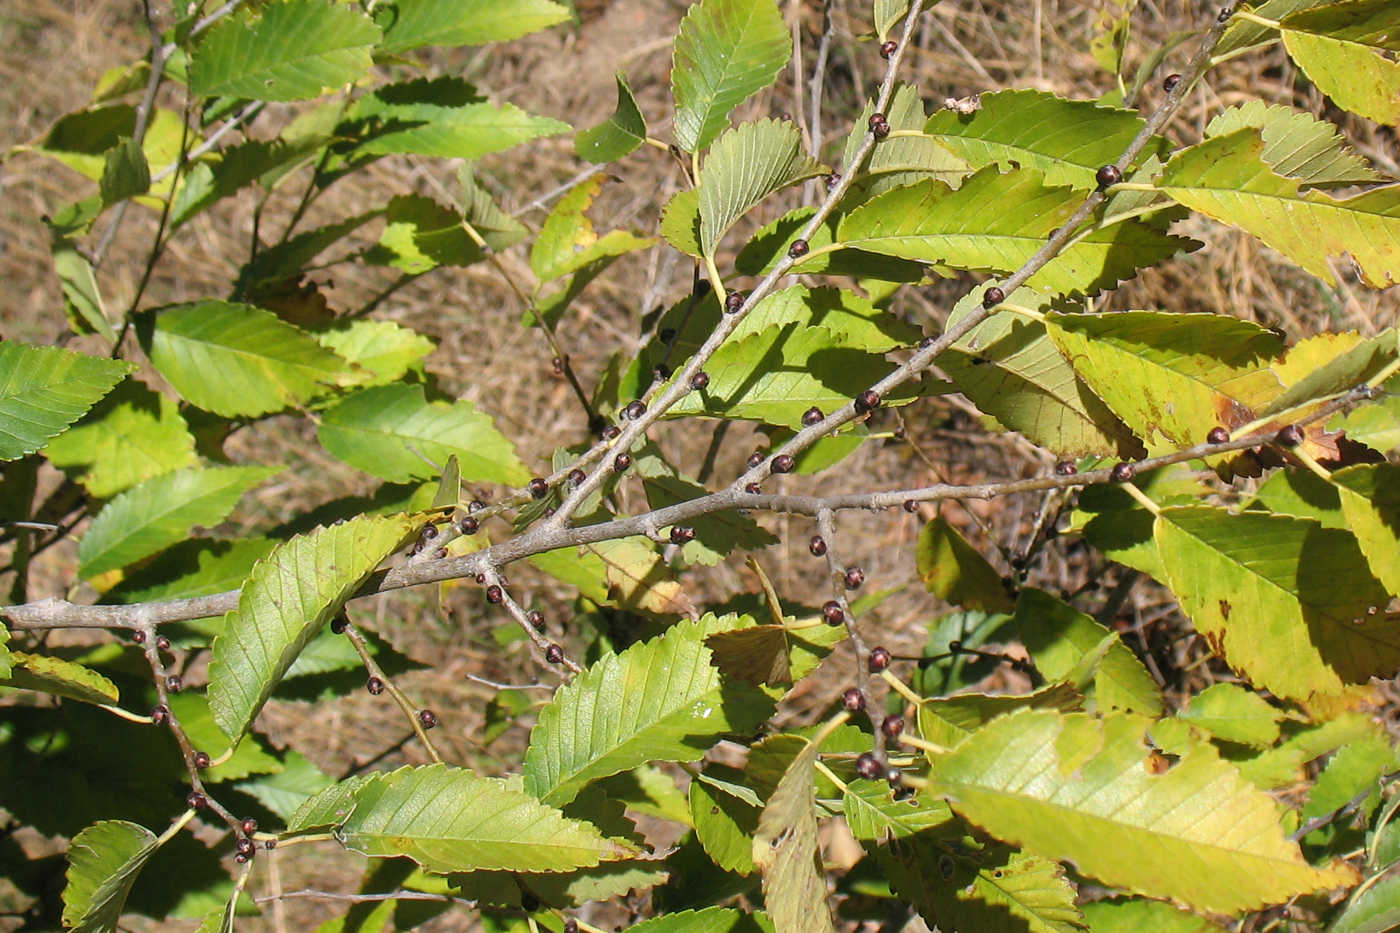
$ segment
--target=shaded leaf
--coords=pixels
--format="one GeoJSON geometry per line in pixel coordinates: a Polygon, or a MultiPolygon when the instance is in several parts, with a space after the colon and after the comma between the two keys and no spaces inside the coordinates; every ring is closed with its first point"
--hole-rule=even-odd
{"type": "Polygon", "coordinates": [[[74,240],[65,237],[53,236],[50,243],[52,263],[64,297],[65,311],[75,331],[81,333],[94,332],[115,343],[116,334],[108,317],[92,265],[78,250],[74,240]]]}
{"type": "Polygon", "coordinates": [[[1144,930],[1151,930],[1155,933],[1225,933],[1225,928],[1205,918],[1160,901],[1131,898],[1111,898],[1084,904],[1081,909],[1092,933],[1137,933],[1144,930]]]}
{"type": "Polygon", "coordinates": [[[710,663],[710,651],[703,642],[706,636],[743,625],[744,617],[708,615],[698,621],[677,623],[657,638],[631,646],[619,654],[607,655],[560,689],[541,713],[532,732],[523,767],[524,789],[549,804],[562,806],[591,781],[650,762],[695,760],[722,735],[747,731],[770,714],[773,702],[752,687],[725,683],[710,663]]]}
{"type": "Polygon", "coordinates": [[[54,347],[40,347],[0,340],[0,460],[14,460],[43,448],[49,439],[61,433],[111,390],[134,367],[126,362],[93,357],[54,347]]]}
{"type": "MultiPolygon", "coordinates": [[[[1136,439],[1113,411],[1099,398],[1056,347],[1043,322],[1026,320],[1013,314],[997,313],[977,326],[938,358],[938,365],[965,395],[1002,425],[1065,457],[1115,453],[1129,457],[1141,449],[1136,439]]],[[[966,313],[981,306],[980,294],[972,293],[959,302],[949,320],[950,327],[966,313]]],[[[1018,304],[1036,303],[1034,291],[1018,290],[1008,300],[1018,304]]]]}
{"type": "Polygon", "coordinates": [[[1385,933],[1400,925],[1400,877],[1390,875],[1358,894],[1356,898],[1347,903],[1328,928],[1329,933],[1385,933]]]}
{"type": "Polygon", "coordinates": [[[763,810],[752,846],[753,861],[762,874],[765,905],[778,933],[834,933],[827,897],[826,877],[821,867],[813,778],[819,747],[809,741],[789,765],[763,810]]]}
{"type": "Polygon", "coordinates": [[[127,821],[110,820],[92,824],[73,838],[69,846],[67,880],[63,893],[63,926],[78,933],[114,933],[124,908],[127,897],[139,873],[159,845],[158,837],[143,827],[127,821]]]}
{"type": "Polygon", "coordinates": [[[1095,697],[1100,710],[1125,709],[1156,716],[1164,711],[1159,688],[1142,662],[1114,633],[1091,617],[1074,609],[1042,590],[1026,587],[1017,596],[1015,619],[1023,642],[1040,672],[1051,682],[1071,676],[1082,659],[1096,651],[1105,638],[1112,638],[1111,643],[1099,661],[1094,676],[1095,697]]]}
{"type": "MultiPolygon", "coordinates": [[[[954,186],[973,170],[967,161],[923,132],[928,117],[916,86],[898,83],[885,109],[886,120],[891,130],[891,135],[870,151],[860,177],[855,180],[843,201],[854,205],[894,187],[914,183],[930,175],[954,186]],[[911,135],[899,135],[903,131],[911,135]]],[[[847,137],[842,159],[843,166],[851,163],[868,134],[869,120],[875,110],[875,100],[868,100],[847,137]]]]}
{"type": "Polygon", "coordinates": [[[1383,736],[1382,732],[1369,717],[1358,713],[1348,713],[1292,735],[1274,748],[1266,750],[1256,756],[1235,762],[1244,778],[1264,790],[1271,790],[1304,780],[1303,769],[1308,763],[1350,742],[1371,740],[1383,736]]]}
{"type": "Polygon", "coordinates": [[[463,769],[437,764],[376,775],[355,790],[353,806],[336,833],[346,847],[374,857],[407,856],[433,872],[470,871],[480,869],[519,871],[565,871],[635,854],[630,847],[602,836],[592,825],[569,818],[525,793],[510,788],[505,780],[481,777],[463,769]]]}
{"type": "Polygon", "coordinates": [[[716,138],[727,123],[729,112],[749,96],[772,84],[791,54],[791,39],[776,5],[768,0],[703,0],[690,8],[680,26],[675,43],[671,81],[676,110],[673,131],[677,143],[685,152],[698,152],[716,138]]]}
{"type": "Polygon", "coordinates": [[[875,852],[894,891],[911,902],[926,920],[943,928],[991,933],[1067,933],[1083,929],[1082,918],[1075,904],[1075,889],[1064,876],[1063,868],[1053,861],[993,844],[978,851],[962,846],[936,843],[925,835],[893,840],[875,852]]]}
{"type": "Polygon", "coordinates": [[[1347,683],[1361,683],[1374,674],[1388,676],[1400,667],[1400,636],[1390,618],[1367,616],[1367,609],[1387,602],[1386,594],[1370,573],[1354,538],[1344,531],[1326,529],[1309,520],[1247,512],[1232,515],[1220,508],[1165,508],[1156,520],[1154,534],[1168,583],[1193,623],[1218,654],[1257,685],[1287,699],[1339,693],[1347,683]]]}
{"type": "Polygon", "coordinates": [[[336,458],[390,482],[436,479],[450,456],[456,455],[463,480],[523,484],[530,475],[516,455],[510,441],[496,428],[490,416],[477,410],[469,400],[458,400],[452,403],[426,400],[422,385],[394,384],[366,388],[347,396],[324,414],[316,432],[321,443],[336,458]]]}
{"type": "Polygon", "coordinates": [[[101,195],[104,205],[111,205],[131,197],[146,193],[151,185],[151,171],[141,147],[130,136],[122,139],[106,154],[103,172],[99,182],[101,195]]]}
{"type": "Polygon", "coordinates": [[[575,138],[575,152],[581,158],[594,163],[607,163],[621,159],[643,145],[647,131],[645,120],[637,105],[635,98],[622,72],[616,74],[618,103],[614,112],[603,124],[578,133],[575,138]]]}
{"type": "Polygon", "coordinates": [[[985,611],[1010,611],[1014,605],[1000,574],[941,516],[926,525],[920,532],[916,553],[918,572],[928,590],[953,605],[985,611]]]}
{"type": "Polygon", "coordinates": [[[1171,898],[1199,909],[1229,913],[1256,908],[1301,894],[1356,883],[1356,870],[1340,861],[1320,870],[1309,865],[1279,825],[1273,800],[1248,784],[1207,745],[1195,745],[1164,773],[1144,765],[1149,753],[1143,739],[1150,720],[1131,714],[1113,714],[1100,720],[1088,715],[1026,710],[988,724],[950,754],[937,759],[930,789],[947,795],[957,813],[991,833],[1047,857],[1073,859],[1082,874],[1137,893],[1171,898]]]}
{"type": "Polygon", "coordinates": [[[227,614],[224,631],[214,640],[209,671],[209,703],[219,727],[231,740],[236,740],[247,728],[303,648],[335,614],[382,559],[394,550],[418,523],[411,515],[386,518],[360,518],[291,539],[257,564],[241,592],[238,608],[227,614]]]}
{"type": "Polygon", "coordinates": [[[371,65],[371,49],[382,39],[379,27],[353,7],[320,0],[276,0],[254,13],[244,9],[214,25],[195,49],[190,64],[190,87],[194,93],[206,96],[225,95],[275,101],[286,101],[318,97],[326,90],[354,81],[367,74],[371,65]]]}
{"type": "Polygon", "coordinates": [[[290,821],[294,813],[314,795],[333,785],[334,780],[303,755],[295,750],[287,750],[279,771],[234,785],[236,789],[251,796],[269,810],[284,820],[290,821]]]}
{"type": "Polygon", "coordinates": [[[689,816],[697,838],[708,856],[722,869],[748,876],[756,871],[752,855],[753,838],[758,826],[761,807],[753,800],[747,800],[730,793],[726,785],[742,779],[742,773],[712,763],[702,775],[692,780],[689,790],[689,816]],[[726,781],[714,780],[716,774],[730,779],[726,781]]]}
{"type": "Polygon", "coordinates": [[[1392,595],[1400,594],[1400,465],[1384,464],[1353,466],[1333,474],[1332,478],[1340,497],[1340,502],[1347,525],[1355,535],[1371,570],[1392,595]]]}

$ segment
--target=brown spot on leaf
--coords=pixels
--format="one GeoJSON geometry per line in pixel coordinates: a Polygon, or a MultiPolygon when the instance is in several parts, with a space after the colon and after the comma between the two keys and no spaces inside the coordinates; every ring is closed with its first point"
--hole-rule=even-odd
{"type": "Polygon", "coordinates": [[[1144,766],[1148,773],[1154,775],[1159,775],[1163,774],[1170,769],[1171,763],[1168,758],[1159,752],[1154,750],[1149,752],[1144,762],[1144,766]]]}
{"type": "Polygon", "coordinates": [[[1220,599],[1218,603],[1220,612],[1223,618],[1227,620],[1229,619],[1232,607],[1229,601],[1225,599],[1220,599]]]}

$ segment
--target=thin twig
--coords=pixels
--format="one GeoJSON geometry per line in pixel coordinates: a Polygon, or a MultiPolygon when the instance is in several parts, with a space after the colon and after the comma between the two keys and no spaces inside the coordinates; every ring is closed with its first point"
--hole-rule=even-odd
{"type": "Polygon", "coordinates": [[[343,614],[339,621],[345,624],[344,634],[350,641],[372,678],[377,679],[394,700],[408,720],[414,732],[434,762],[441,764],[443,759],[428,735],[421,717],[423,709],[418,707],[396,686],[370,653],[366,639],[350,621],[343,614]]]}

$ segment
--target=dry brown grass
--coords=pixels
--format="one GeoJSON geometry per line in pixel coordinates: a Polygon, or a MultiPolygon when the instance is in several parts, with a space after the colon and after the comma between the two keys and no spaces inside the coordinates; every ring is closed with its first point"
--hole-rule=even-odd
{"type": "MultiPolygon", "coordinates": [[[[394,293],[378,312],[439,341],[427,365],[445,388],[495,414],[528,463],[543,464],[560,439],[582,440],[585,422],[565,384],[549,375],[551,351],[537,333],[519,328],[520,305],[498,270],[485,263],[463,270],[441,270],[394,293]]],[[[685,4],[658,0],[593,3],[582,29],[555,31],[498,48],[432,53],[430,67],[476,80],[489,94],[586,127],[611,112],[614,70],[625,70],[656,135],[666,136],[670,40],[685,4]]],[[[919,29],[907,76],[930,102],[1003,87],[1037,87],[1076,97],[1095,97],[1111,85],[1086,52],[1098,3],[1091,0],[945,0],[919,29]]],[[[1345,287],[1335,294],[1242,234],[1195,223],[1188,230],[1208,247],[1186,259],[1147,272],[1107,300],[1108,306],[1225,312],[1284,327],[1293,338],[1324,329],[1374,330],[1395,323],[1395,297],[1345,287]]],[[[403,687],[444,713],[440,737],[447,755],[494,773],[514,770],[526,734],[522,726],[487,750],[477,742],[491,690],[465,679],[468,673],[516,681],[537,677],[521,649],[499,650],[488,634],[501,620],[484,614],[475,590],[460,587],[442,596],[423,592],[354,609],[430,669],[404,678],[403,687]]],[[[0,146],[33,141],[61,114],[83,102],[102,71],[141,55],[145,39],[137,5],[127,0],[30,0],[0,9],[0,146]]],[[[966,411],[932,400],[904,410],[908,443],[876,441],[819,479],[776,477],[776,488],[835,490],[1022,475],[1045,461],[1012,438],[980,433],[966,411]]],[[[39,216],[85,191],[86,182],[31,155],[6,161],[3,175],[0,316],[5,337],[42,343],[59,337],[65,325],[39,216]]],[[[692,266],[659,250],[625,259],[588,290],[559,329],[577,371],[590,389],[610,354],[636,350],[640,315],[687,292],[692,266]]],[[[872,588],[905,587],[864,621],[873,638],[904,654],[921,650],[924,624],[943,610],[913,584],[918,516],[843,518],[842,553],[864,564],[872,588]]],[[[229,451],[237,459],[290,464],[277,483],[259,493],[248,521],[267,527],[298,508],[373,489],[367,480],[319,452],[306,421],[286,418],[240,434],[229,451]]],[[[1336,114],[1295,76],[1280,50],[1260,51],[1219,68],[1196,92],[1170,132],[1190,141],[1220,107],[1260,95],[1337,118],[1358,149],[1391,173],[1397,170],[1394,134],[1336,114]]],[[[355,697],[314,706],[276,704],[265,718],[273,740],[299,748],[334,774],[363,764],[400,742],[406,727],[385,703],[355,697]]],[[[248,244],[252,199],[210,211],[173,244],[152,282],[145,304],[224,294],[248,244]]],[[[537,228],[545,212],[529,202],[581,170],[563,137],[485,159],[480,174],[506,207],[537,228]]],[[[833,2],[837,32],[828,82],[827,154],[837,148],[881,64],[871,43],[860,41],[865,4],[833,2]]],[[[618,226],[654,233],[661,203],[684,182],[673,161],[646,149],[608,172],[614,176],[595,212],[600,230],[618,226]]],[[[437,196],[452,184],[452,167],[411,159],[386,159],[320,200],[304,227],[336,219],[411,190],[437,196]]],[[[1027,539],[1042,503],[1036,497],[944,510],[1008,574],[1007,554],[1027,539]]],[[[806,553],[807,522],[778,516],[769,522],[785,543],[759,557],[785,599],[813,606],[825,597],[821,569],[806,553]]],[[[1202,652],[1179,634],[1171,601],[1142,585],[1119,614],[1167,662],[1184,665],[1202,652]]],[[[129,301],[155,224],[148,211],[135,210],[102,275],[112,308],[129,301]]],[[[1144,0],[1136,19],[1130,65],[1206,7],[1172,0],[1144,0]]],[[[348,857],[309,860],[279,856],[277,880],[286,890],[308,884],[344,890],[353,886],[362,862],[348,857]]],[[[334,308],[354,308],[389,284],[384,271],[349,263],[315,275],[334,308]]],[[[1057,542],[1029,572],[1030,584],[1075,590],[1102,570],[1081,551],[1057,542]]],[[[851,662],[840,653],[784,707],[779,723],[805,721],[829,705],[851,662]]],[[[756,589],[754,576],[736,560],[684,578],[687,591],[699,605],[756,589]]],[[[895,308],[911,320],[934,326],[966,280],[900,298],[895,308]]],[[[568,617],[569,593],[521,567],[511,573],[525,600],[546,605],[553,620],[568,617]]],[[[661,429],[660,441],[679,463],[697,469],[711,431],[685,424],[661,429]]],[[[746,105],[738,116],[802,111],[805,91],[788,70],[774,89],[746,105]]],[[[327,905],[299,900],[247,929],[285,930],[330,915],[327,905]]],[[[810,65],[822,8],[811,1],[783,3],[810,65]]],[[[720,452],[716,476],[730,476],[755,444],[749,429],[735,427],[720,452]]],[[[73,576],[74,549],[63,545],[48,553],[39,578],[54,592],[73,576]]],[[[526,256],[519,248],[501,257],[508,274],[529,282],[526,256]]],[[[412,743],[380,760],[382,765],[425,760],[412,743]]],[[[1145,103],[1156,101],[1160,76],[1185,57],[1179,50],[1146,86],[1145,103]]],[[[290,185],[265,213],[277,219],[300,194],[290,185]]],[[[259,134],[275,129],[289,114],[279,109],[258,126],[259,134]]],[[[888,415],[876,426],[891,431],[901,426],[888,415]]],[[[436,929],[461,929],[461,917],[436,929]]]]}

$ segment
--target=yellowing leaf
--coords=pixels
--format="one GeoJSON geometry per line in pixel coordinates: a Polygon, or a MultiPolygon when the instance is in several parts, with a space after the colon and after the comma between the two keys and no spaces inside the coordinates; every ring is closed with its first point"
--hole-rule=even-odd
{"type": "Polygon", "coordinates": [[[1312,520],[1254,512],[1231,514],[1222,509],[1199,507],[1165,508],[1156,519],[1154,533],[1167,582],[1196,627],[1219,655],[1253,683],[1282,697],[1304,700],[1311,695],[1334,694],[1373,675],[1388,676],[1400,669],[1400,632],[1391,618],[1367,616],[1369,608],[1387,603],[1387,594],[1371,574],[1354,537],[1344,531],[1324,528],[1312,520]]]}
{"type": "Polygon", "coordinates": [[[1400,282],[1400,185],[1381,186],[1346,198],[1334,198],[1315,190],[1300,192],[1300,180],[1277,175],[1263,159],[1265,145],[1257,129],[1247,128],[1180,151],[1166,165],[1157,184],[1166,194],[1186,206],[1223,222],[1240,227],[1282,253],[1305,270],[1330,282],[1334,279],[1327,257],[1349,254],[1358,267],[1363,282],[1377,288],[1400,282]]]}
{"type": "Polygon", "coordinates": [[[1102,719],[1087,715],[1027,710],[994,721],[977,732],[952,753],[937,760],[929,790],[946,795],[957,813],[994,835],[1048,858],[1073,860],[1080,873],[1135,893],[1176,900],[1201,910],[1235,913],[1281,902],[1298,895],[1353,884],[1359,878],[1354,868],[1340,861],[1321,869],[1309,865],[1295,843],[1285,838],[1273,799],[1248,784],[1206,744],[1192,746],[1164,772],[1150,766],[1145,734],[1151,720],[1132,714],[1113,714],[1102,719]]]}
{"type": "Polygon", "coordinates": [[[955,606],[988,611],[1010,611],[1014,605],[999,574],[945,519],[939,517],[924,527],[920,534],[916,555],[919,574],[929,591],[955,606]]]}
{"type": "Polygon", "coordinates": [[[835,933],[827,900],[826,878],[821,868],[817,839],[817,821],[813,776],[819,747],[809,741],[788,767],[762,812],[752,848],[753,861],[763,875],[762,887],[768,912],[778,933],[835,933]]]}

